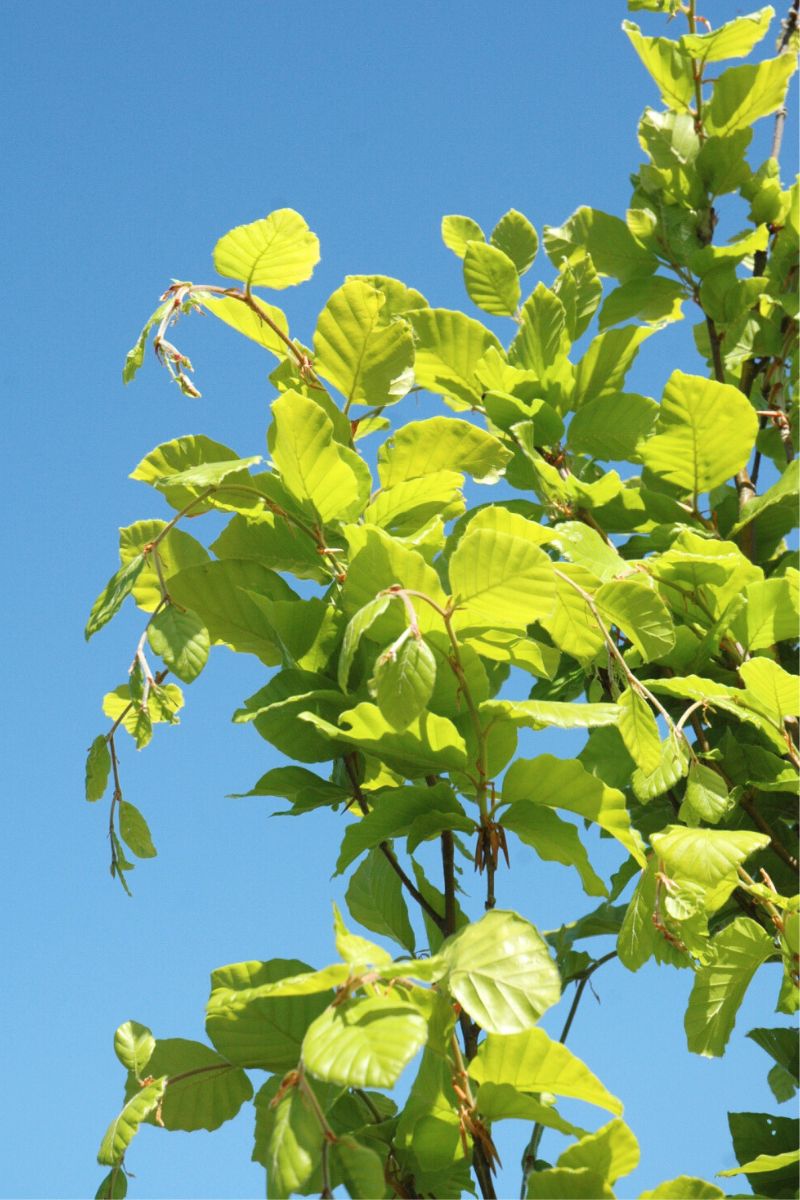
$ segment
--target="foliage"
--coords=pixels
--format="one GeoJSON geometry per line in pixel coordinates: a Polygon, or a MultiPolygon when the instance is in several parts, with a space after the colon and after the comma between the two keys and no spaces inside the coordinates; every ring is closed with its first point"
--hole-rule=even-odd
{"type": "MultiPolygon", "coordinates": [[[[503,337],[467,313],[432,308],[419,292],[388,276],[348,277],[320,313],[310,350],[290,335],[286,316],[253,288],[283,289],[309,278],[320,251],[304,219],[287,208],[229,232],[215,245],[214,265],[237,286],[172,284],[125,363],[126,382],[140,368],[148,338],[182,392],[195,397],[191,363],[166,337],[181,315],[207,311],[277,358],[266,464],[198,435],[158,445],[132,473],[157,491],[174,514],[121,530],[120,566],[92,607],[85,636],[98,632],[130,597],[148,616],[126,680],[103,699],[111,730],[94,738],[86,767],[86,799],[99,802],[111,784],[111,870],[127,891],[131,860],[156,854],[144,814],[123,798],[115,739],[127,732],[141,749],[159,723],[175,724],[183,691],[202,673],[212,646],[257,656],[270,675],[235,715],[295,763],[266,772],[249,794],[282,798],[294,815],[331,807],[348,813],[336,870],[351,873],[346,899],[353,921],[395,944],[395,957],[334,915],[336,961],[317,970],[298,960],[235,963],[213,972],[205,1044],[157,1037],[134,1021],[119,1028],[114,1047],[127,1076],[124,1106],[103,1139],[98,1160],[110,1168],[98,1196],[125,1195],[127,1149],[143,1121],[169,1129],[214,1129],[254,1100],[254,1159],[265,1167],[268,1197],[345,1190],[351,1197],[494,1194],[492,1124],[517,1117],[533,1123],[522,1183],[528,1197],[607,1197],[640,1158],[619,1099],[563,1044],[589,976],[615,955],[632,973],[650,959],[694,973],[685,1021],[688,1050],[713,1057],[725,1053],[746,988],[764,964],[782,963],[777,1011],[797,1010],[798,936],[794,798],[797,769],[797,553],[786,545],[796,517],[798,186],[783,188],[778,165],[786,84],[794,69],[794,21],[785,24],[777,54],[751,65],[716,65],[747,56],[769,31],[771,8],[706,30],[690,0],[631,0],[629,9],[687,16],[688,31],[668,38],[623,26],[656,88],[637,130],[644,155],[625,220],[585,206],[541,237],[554,274],[526,295],[524,277],[539,252],[539,234],[512,208],[487,237],[471,217],[444,217],[443,242],[462,261],[466,293],[482,312],[512,320],[503,337]],[[531,855],[574,868],[594,906],[546,937],[521,914],[495,909],[496,872],[531,855]],[[626,390],[626,374],[648,338],[695,309],[700,371],[673,371],[658,401],[626,390]],[[586,745],[576,759],[515,756],[519,730],[584,729],[586,745]],[[577,825],[566,813],[616,839],[625,861],[610,882],[595,871],[577,825]],[[485,880],[485,915],[472,921],[457,902],[460,859],[472,859],[485,880]],[[415,388],[438,395],[449,413],[393,425],[391,408],[415,388]],[[557,1097],[581,1098],[613,1118],[592,1132],[572,1126],[557,1110],[557,1097]],[[771,158],[755,166],[745,158],[754,122],[777,112],[771,158]],[[180,522],[208,511],[229,517],[208,551],[180,522]],[[560,1042],[536,1024],[572,984],[576,994],[560,1042]],[[749,207],[748,231],[714,242],[730,198],[749,207]],[[572,1139],[554,1164],[537,1154],[545,1127],[572,1139]],[[414,853],[431,841],[441,848],[442,878],[429,878],[414,853]],[[387,1095],[415,1060],[416,1077],[401,1108],[387,1095]],[[466,480],[496,489],[493,501],[467,506],[466,480]],[[532,677],[528,697],[505,685],[512,667],[532,677]],[[418,949],[408,901],[424,920],[428,946],[418,949]],[[592,956],[595,935],[616,937],[614,952],[592,956]],[[371,456],[362,439],[379,431],[387,436],[371,456]]],[[[793,1195],[796,1125],[786,1118],[730,1114],[738,1167],[762,1196],[793,1195]]],[[[796,1029],[786,1025],[749,1032],[773,1061],[768,1080],[779,1103],[798,1088],[796,1029]]],[[[681,1175],[646,1196],[722,1196],[716,1185],[681,1175]]]]}

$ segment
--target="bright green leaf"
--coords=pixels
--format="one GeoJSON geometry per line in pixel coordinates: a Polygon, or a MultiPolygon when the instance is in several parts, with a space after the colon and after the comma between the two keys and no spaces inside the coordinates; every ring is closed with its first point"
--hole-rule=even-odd
{"type": "Polygon", "coordinates": [[[319,242],[300,215],[291,209],[283,208],[272,212],[265,218],[234,228],[217,242],[213,252],[214,264],[219,274],[241,280],[248,291],[257,286],[282,289],[309,279],[319,258],[319,242]]]}
{"type": "Polygon", "coordinates": [[[531,1027],[560,998],[560,979],[546,943],[535,928],[515,913],[495,909],[445,942],[439,952],[448,966],[447,987],[468,1014],[490,1033],[512,1034],[531,1027]]]}
{"type": "Polygon", "coordinates": [[[136,581],[144,566],[145,560],[143,555],[139,555],[121,567],[111,578],[103,591],[94,602],[85,630],[85,637],[87,641],[114,616],[132,590],[136,581]]]}
{"type": "Polygon", "coordinates": [[[469,217],[457,215],[450,215],[442,217],[441,228],[442,239],[445,245],[455,253],[458,257],[463,259],[469,245],[472,241],[485,242],[485,236],[479,224],[469,217]]]}
{"type": "Polygon", "coordinates": [[[490,241],[511,259],[520,275],[525,274],[534,261],[538,247],[538,238],[535,228],[521,212],[511,209],[499,220],[490,235],[490,241]]]}
{"type": "Polygon", "coordinates": [[[576,1169],[585,1168],[593,1171],[613,1185],[620,1177],[630,1174],[638,1166],[640,1158],[639,1146],[636,1138],[624,1121],[616,1118],[593,1133],[585,1136],[562,1152],[558,1159],[558,1166],[576,1169]]]}
{"type": "Polygon", "coordinates": [[[540,1028],[533,1028],[511,1036],[500,1036],[490,1033],[469,1065],[469,1074],[478,1083],[508,1084],[525,1093],[551,1093],[597,1105],[616,1115],[621,1115],[623,1106],[604,1086],[582,1061],[562,1044],[553,1040],[540,1028]]]}
{"type": "Polygon", "coordinates": [[[122,1065],[137,1078],[141,1078],[155,1048],[156,1042],[150,1030],[136,1021],[127,1021],[116,1030],[114,1040],[114,1050],[122,1065]]]}
{"type": "Polygon", "coordinates": [[[718,1056],[723,1054],[734,1025],[737,1012],[752,978],[759,966],[775,953],[775,948],[771,937],[757,922],[745,917],[737,917],[712,940],[714,957],[710,963],[699,968],[696,974],[684,1021],[689,1051],[706,1056],[718,1056]]]}
{"type": "Polygon", "coordinates": [[[392,1088],[403,1070],[426,1041],[428,1032],[427,1023],[414,1005],[391,994],[353,998],[335,1007],[328,1007],[310,1026],[303,1041],[302,1058],[309,1073],[322,1080],[343,1086],[392,1088]]]}
{"type": "Polygon", "coordinates": [[[156,856],[156,850],[153,844],[146,820],[135,806],[121,798],[119,802],[119,830],[121,838],[136,857],[144,859],[156,856]]]}
{"type": "Polygon", "coordinates": [[[472,241],[467,244],[464,259],[464,282],[468,294],[477,307],[491,314],[511,316],[516,311],[521,291],[517,269],[513,261],[497,246],[478,241],[472,241]]]}
{"type": "Polygon", "coordinates": [[[111,757],[107,739],[105,735],[99,735],[93,741],[89,749],[86,763],[85,778],[85,794],[87,801],[96,801],[101,799],[105,793],[111,768],[111,757]]]}
{"type": "Polygon", "coordinates": [[[148,624],[148,639],[154,652],[163,658],[165,664],[183,682],[191,682],[200,674],[208,658],[210,643],[208,632],[196,614],[189,610],[183,610],[169,604],[148,624]]]}
{"type": "Polygon", "coordinates": [[[663,479],[694,495],[707,491],[730,478],[747,462],[758,430],[758,419],[752,405],[738,388],[674,371],[667,383],[660,408],[655,435],[641,445],[641,454],[646,466],[663,479]]]}
{"type": "Polygon", "coordinates": [[[319,316],[314,338],[315,370],[345,397],[345,412],[352,404],[381,407],[402,399],[413,383],[414,343],[410,327],[404,320],[388,320],[383,316],[384,296],[364,281],[350,280],[332,294],[319,316]]]}
{"type": "Polygon", "coordinates": [[[782,54],[777,57],[755,64],[730,68],[722,73],[715,82],[711,100],[704,111],[705,125],[709,134],[725,136],[751,125],[757,120],[774,112],[783,105],[788,81],[796,68],[795,55],[782,54]]]}

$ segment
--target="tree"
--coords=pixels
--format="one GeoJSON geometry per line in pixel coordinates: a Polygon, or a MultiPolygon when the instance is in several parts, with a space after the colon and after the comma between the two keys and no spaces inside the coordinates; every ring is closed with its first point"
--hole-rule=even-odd
{"type": "MultiPolygon", "coordinates": [[[[126,682],[103,699],[111,727],[91,743],[86,799],[100,801],[110,788],[111,872],[127,890],[131,860],[155,854],[145,816],[123,797],[116,737],[146,746],[157,723],[174,723],[187,685],[200,676],[213,644],[256,656],[273,673],[236,714],[294,763],[266,772],[249,794],[284,799],[294,815],[334,807],[346,814],[336,871],[350,872],[346,917],[333,913],[338,962],[315,970],[300,959],[230,964],[214,971],[206,1025],[210,1044],[155,1037],[136,1021],[119,1026],[114,1047],[127,1074],[124,1106],[102,1140],[100,1197],[126,1194],[125,1155],[142,1121],[173,1129],[214,1129],[254,1100],[256,1159],[266,1167],[268,1195],[453,1196],[474,1189],[493,1197],[494,1123],[516,1117],[531,1122],[522,1182],[526,1196],[604,1197],[638,1162],[638,1145],[617,1099],[564,1044],[590,977],[615,955],[632,972],[651,959],[695,973],[684,1025],[690,1053],[723,1055],[749,981],[765,963],[783,962],[778,1011],[797,1011],[798,916],[796,844],[798,568],[786,540],[796,523],[796,385],[798,185],[784,190],[778,168],[786,89],[795,65],[797,3],[782,26],[777,53],[754,64],[716,66],[748,55],[768,36],[772,9],[705,30],[691,0],[631,0],[629,7],[686,17],[689,31],[670,39],[623,27],[659,91],[663,107],[646,109],[637,129],[644,156],[625,220],[585,206],[541,237],[555,277],[520,300],[540,239],[528,218],[510,209],[487,237],[470,217],[444,217],[443,242],[462,260],[466,292],[481,311],[513,321],[507,343],[466,313],[432,308],[419,292],[387,276],[349,276],[320,312],[310,349],[290,335],[284,314],[260,295],[308,280],[320,250],[304,219],[287,208],[225,234],[213,250],[216,271],[236,285],[172,284],[126,360],[127,383],[141,366],[148,341],[183,393],[198,396],[190,361],[167,337],[180,317],[205,311],[275,356],[268,464],[199,435],[158,445],[133,471],[168,503],[171,519],[138,521],[121,532],[121,565],[93,606],[85,633],[91,638],[131,596],[147,616],[126,682]],[[497,871],[528,869],[516,843],[576,870],[593,907],[548,933],[494,903],[497,871]],[[708,370],[671,373],[659,402],[625,390],[625,377],[642,343],[685,312],[697,310],[696,347],[708,370]],[[609,881],[597,875],[575,824],[563,812],[600,828],[626,856],[609,881]],[[442,397],[443,415],[393,424],[393,408],[415,388],[442,397]],[[594,1133],[572,1126],[557,1110],[558,1097],[586,1099],[612,1117],[594,1133]],[[457,879],[466,859],[485,880],[484,915],[463,912],[457,879]],[[776,113],[771,157],[756,168],[746,160],[754,122],[776,113]],[[548,728],[586,730],[585,748],[572,760],[546,753],[548,728]],[[182,526],[207,511],[230,516],[209,550],[182,526]],[[536,1023],[574,984],[560,1041],[536,1023]],[[749,229],[721,244],[713,238],[737,203],[748,206],[749,229]],[[553,1166],[538,1155],[545,1128],[573,1139],[553,1166]],[[519,729],[542,731],[543,751],[530,759],[516,754],[519,729]],[[465,478],[496,488],[494,501],[466,506],[465,478]],[[399,1108],[389,1093],[413,1059],[417,1075],[399,1108]],[[422,869],[416,850],[433,841],[441,853],[436,877],[422,869]],[[513,667],[532,677],[528,697],[507,677],[513,667]],[[394,953],[351,930],[354,924],[394,945],[394,953]],[[612,953],[591,953],[601,935],[617,939],[612,953]],[[251,1071],[269,1075],[254,1095],[251,1071]]],[[[738,1168],[763,1197],[795,1194],[796,1122],[765,1113],[729,1114],[738,1168]]],[[[779,1103],[798,1086],[796,1027],[783,1025],[749,1032],[773,1060],[769,1080],[779,1103]]],[[[682,1176],[647,1195],[716,1197],[717,1185],[682,1176]]]]}

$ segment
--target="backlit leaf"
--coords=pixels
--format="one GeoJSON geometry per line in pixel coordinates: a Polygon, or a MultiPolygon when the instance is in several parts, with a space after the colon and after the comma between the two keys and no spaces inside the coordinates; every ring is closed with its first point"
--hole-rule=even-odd
{"type": "Polygon", "coordinates": [[[215,266],[220,275],[231,277],[244,283],[247,291],[256,286],[280,289],[305,281],[310,277],[319,258],[319,242],[300,215],[291,209],[286,208],[273,211],[265,218],[234,228],[217,242],[213,254],[215,266]]]}
{"type": "Polygon", "coordinates": [[[444,942],[440,952],[448,968],[446,980],[448,989],[469,1015],[484,1029],[491,1033],[512,1034],[531,1027],[546,1010],[558,1001],[560,994],[560,979],[546,943],[535,928],[515,913],[494,910],[444,942]]]}
{"type": "Polygon", "coordinates": [[[111,768],[111,757],[107,739],[105,735],[99,735],[93,741],[88,752],[85,775],[85,794],[87,801],[96,801],[101,799],[105,793],[111,768]]]}
{"type": "Polygon", "coordinates": [[[458,257],[463,259],[469,244],[473,241],[485,242],[485,236],[479,224],[469,217],[457,215],[450,215],[442,217],[441,228],[442,239],[445,245],[455,253],[458,257]]]}
{"type": "Polygon", "coordinates": [[[478,241],[472,241],[467,244],[464,259],[464,282],[468,294],[476,306],[493,315],[513,315],[519,302],[521,291],[517,269],[513,261],[498,246],[478,241]]]}
{"type": "Polygon", "coordinates": [[[163,658],[165,664],[183,682],[191,682],[199,675],[206,663],[210,648],[209,634],[199,617],[190,610],[183,610],[169,604],[148,624],[148,639],[154,652],[163,658]]]}
{"type": "Polygon", "coordinates": [[[391,994],[353,998],[335,1007],[328,1007],[310,1026],[303,1041],[302,1056],[306,1069],[317,1078],[343,1086],[392,1088],[403,1070],[426,1041],[428,1032],[427,1023],[415,1006],[391,994]]]}
{"type": "Polygon", "coordinates": [[[585,1168],[593,1171],[613,1185],[620,1177],[630,1174],[638,1166],[640,1158],[639,1146],[636,1138],[624,1121],[616,1118],[593,1133],[584,1136],[580,1141],[564,1150],[558,1158],[558,1167],[585,1168]]]}
{"type": "Polygon", "coordinates": [[[736,1016],[752,977],[760,965],[775,953],[774,944],[768,933],[755,921],[746,917],[737,917],[712,940],[714,957],[710,963],[699,968],[695,977],[685,1016],[688,1050],[706,1056],[719,1056],[723,1053],[733,1028],[736,1016]]]}
{"type": "Polygon", "coordinates": [[[511,259],[520,275],[525,274],[532,264],[538,250],[538,238],[535,228],[521,212],[511,209],[499,220],[490,235],[490,241],[511,259]]]}
{"type": "Polygon", "coordinates": [[[139,555],[121,567],[111,578],[103,591],[94,602],[85,630],[85,637],[87,641],[114,616],[132,590],[136,581],[144,566],[144,555],[139,555]]]}
{"type": "Polygon", "coordinates": [[[381,293],[361,280],[349,280],[333,294],[320,314],[314,336],[315,370],[345,397],[345,412],[354,404],[379,407],[399,401],[413,384],[414,342],[410,327],[402,320],[389,320],[383,316],[385,301],[381,293]]]}
{"type": "Polygon", "coordinates": [[[117,1056],[124,1067],[138,1078],[142,1077],[145,1068],[150,1059],[156,1044],[155,1039],[148,1028],[135,1021],[127,1021],[116,1030],[114,1040],[114,1049],[117,1056]]]}
{"type": "Polygon", "coordinates": [[[694,495],[707,491],[731,477],[746,463],[758,430],[758,419],[753,408],[741,391],[729,385],[675,371],[666,383],[655,434],[641,445],[641,454],[646,466],[658,476],[694,495]]]}
{"type": "Polygon", "coordinates": [[[788,81],[796,68],[795,55],[782,54],[777,57],[755,64],[729,68],[720,75],[715,83],[710,103],[704,110],[705,124],[709,134],[724,136],[752,125],[755,121],[776,111],[783,103],[788,81]]]}
{"type": "Polygon", "coordinates": [[[551,1039],[542,1028],[533,1028],[511,1036],[500,1036],[490,1033],[469,1065],[469,1074],[478,1083],[508,1084],[525,1093],[551,1093],[597,1105],[616,1115],[621,1115],[623,1106],[620,1101],[610,1093],[582,1061],[562,1044],[551,1039]]]}

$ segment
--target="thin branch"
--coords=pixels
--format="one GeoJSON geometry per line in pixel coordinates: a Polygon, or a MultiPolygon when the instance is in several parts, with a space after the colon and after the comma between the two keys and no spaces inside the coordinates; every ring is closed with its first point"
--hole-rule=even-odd
{"type": "MultiPolygon", "coordinates": [[[[608,962],[617,957],[617,950],[608,953],[595,961],[581,973],[573,978],[570,982],[577,982],[577,987],[564,1025],[559,1040],[562,1045],[566,1042],[586,987],[595,971],[608,962]]],[[[523,1200],[527,1189],[527,1176],[534,1167],[539,1147],[544,1130],[544,1126],[537,1122],[534,1126],[531,1139],[524,1153],[522,1164],[523,1170],[522,1175],[521,1200],[523,1200]]]]}
{"type": "MultiPolygon", "coordinates": [[[[414,884],[401,865],[388,842],[384,841],[380,843],[379,848],[399,878],[404,887],[440,930],[444,931],[444,917],[434,909],[421,892],[414,884]]],[[[363,814],[370,812],[369,806],[358,781],[352,754],[344,755],[345,767],[353,789],[353,794],[363,814]]]]}
{"type": "Polygon", "coordinates": [[[797,872],[799,867],[798,860],[793,857],[780,842],[771,826],[757,809],[753,797],[744,795],[739,802],[742,809],[747,813],[762,832],[770,838],[770,847],[779,859],[793,871],[797,872]]]}

